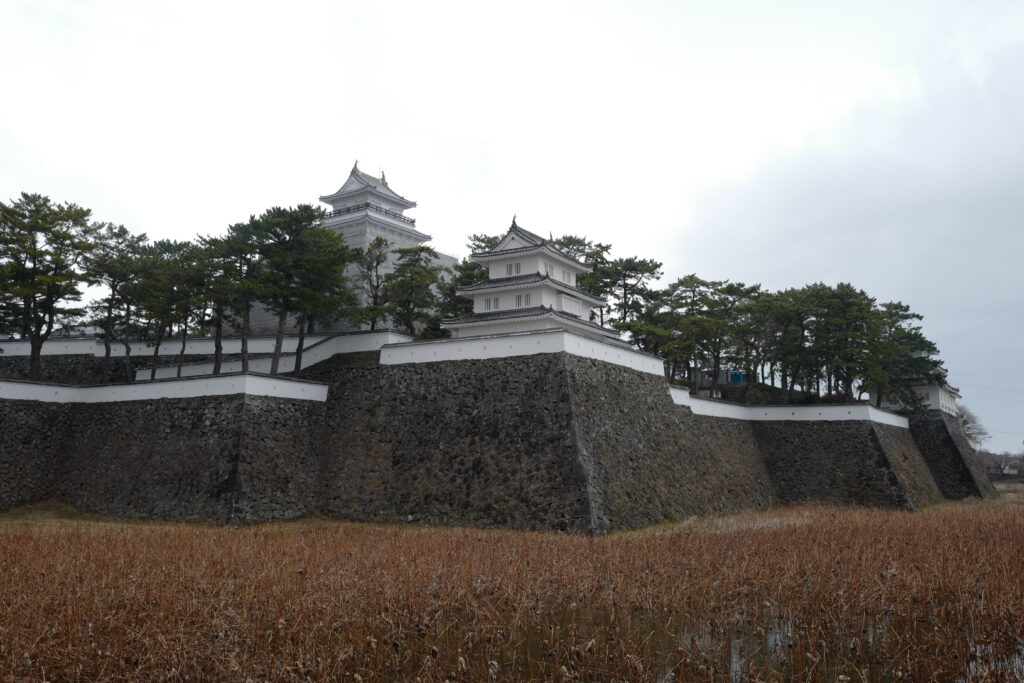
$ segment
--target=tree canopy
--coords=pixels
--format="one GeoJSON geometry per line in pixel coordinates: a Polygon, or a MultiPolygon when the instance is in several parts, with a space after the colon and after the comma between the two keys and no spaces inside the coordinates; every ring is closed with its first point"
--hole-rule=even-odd
{"type": "Polygon", "coordinates": [[[81,299],[81,287],[88,279],[86,268],[88,256],[96,247],[95,237],[100,228],[89,221],[92,211],[73,204],[54,204],[49,198],[39,194],[24,193],[8,204],[0,204],[0,293],[3,323],[11,331],[16,331],[30,342],[30,379],[39,379],[41,348],[58,323],[82,314],[84,310],[76,305],[81,299]]]}

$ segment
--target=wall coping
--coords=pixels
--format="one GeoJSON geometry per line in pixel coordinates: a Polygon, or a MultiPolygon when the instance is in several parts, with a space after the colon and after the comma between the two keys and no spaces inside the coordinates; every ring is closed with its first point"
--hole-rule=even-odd
{"type": "Polygon", "coordinates": [[[865,404],[781,405],[746,405],[693,397],[686,388],[669,387],[669,393],[674,403],[689,407],[694,414],[751,421],[799,421],[803,422],[824,421],[868,421],[908,429],[910,423],[906,417],[865,404]]]}
{"type": "MultiPolygon", "coordinates": [[[[94,336],[82,337],[52,337],[43,344],[41,355],[91,355],[102,357],[106,354],[102,338],[94,336]]],[[[305,336],[308,347],[334,337],[353,337],[384,333],[389,333],[408,337],[402,333],[389,328],[378,330],[362,330],[340,333],[318,333],[305,336]]],[[[0,359],[7,357],[21,357],[30,355],[30,343],[26,340],[0,340],[0,359]]],[[[214,337],[186,336],[186,354],[214,354],[214,337]]],[[[247,338],[250,353],[272,352],[276,337],[272,335],[252,335],[247,338]]],[[[162,340],[159,356],[175,356],[179,353],[181,341],[179,337],[162,340]]],[[[130,340],[133,358],[143,358],[142,352],[152,354],[154,344],[147,340],[130,340]]],[[[225,353],[240,353],[241,336],[226,336],[222,338],[225,353]]],[[[284,349],[291,352],[297,344],[298,334],[290,334],[284,336],[284,349]]],[[[121,358],[124,354],[123,343],[112,342],[111,356],[121,358]]]]}
{"type": "Polygon", "coordinates": [[[221,375],[155,381],[139,384],[67,385],[19,380],[0,380],[0,400],[31,400],[55,403],[97,403],[174,398],[189,398],[240,394],[325,402],[327,397],[328,385],[307,380],[253,373],[232,373],[221,375]]]}
{"type": "Polygon", "coordinates": [[[628,345],[591,338],[560,328],[548,328],[543,330],[514,332],[499,334],[388,344],[382,347],[380,361],[382,365],[489,359],[562,352],[594,359],[651,374],[664,376],[664,361],[659,357],[632,349],[628,345]]]}
{"type": "MultiPolygon", "coordinates": [[[[405,334],[391,330],[374,330],[349,334],[345,333],[323,338],[303,348],[303,369],[340,354],[376,351],[393,340],[400,342],[412,338],[405,334]]],[[[182,368],[182,376],[212,376],[214,362],[205,361],[196,363],[185,363],[182,368]]],[[[272,364],[272,357],[249,358],[249,373],[254,374],[268,374],[272,364]]],[[[279,361],[279,373],[287,373],[293,371],[296,357],[294,353],[282,354],[279,361]]],[[[156,368],[156,381],[177,378],[177,365],[170,365],[156,368]]],[[[222,374],[241,372],[242,364],[241,360],[228,360],[221,363],[222,374]]],[[[137,382],[150,382],[151,368],[141,367],[136,369],[135,378],[137,382]]]]}

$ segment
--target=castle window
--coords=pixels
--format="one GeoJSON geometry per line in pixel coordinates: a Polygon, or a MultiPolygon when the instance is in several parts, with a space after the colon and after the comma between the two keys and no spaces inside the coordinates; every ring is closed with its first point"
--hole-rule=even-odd
{"type": "Polygon", "coordinates": [[[570,281],[570,276],[568,271],[564,269],[562,271],[562,278],[564,282],[569,283],[570,281]]]}
{"type": "Polygon", "coordinates": [[[513,265],[514,264],[510,263],[506,265],[506,272],[507,276],[512,276],[513,274],[513,265]]]}
{"type": "Polygon", "coordinates": [[[494,297],[493,300],[493,309],[498,311],[499,307],[499,297],[494,297]]]}
{"type": "Polygon", "coordinates": [[[515,275],[519,275],[521,272],[521,264],[517,261],[514,265],[514,269],[515,275]]]}
{"type": "Polygon", "coordinates": [[[517,294],[516,297],[516,307],[522,307],[523,303],[523,296],[517,294]]]}
{"type": "Polygon", "coordinates": [[[489,297],[484,300],[484,306],[487,311],[491,310],[491,306],[492,302],[490,297],[489,297]]]}
{"type": "Polygon", "coordinates": [[[528,293],[524,295],[524,305],[526,306],[530,306],[531,304],[531,294],[528,293]]]}
{"type": "Polygon", "coordinates": [[[545,263],[544,265],[545,271],[545,275],[550,277],[554,275],[554,268],[551,264],[545,263]]]}

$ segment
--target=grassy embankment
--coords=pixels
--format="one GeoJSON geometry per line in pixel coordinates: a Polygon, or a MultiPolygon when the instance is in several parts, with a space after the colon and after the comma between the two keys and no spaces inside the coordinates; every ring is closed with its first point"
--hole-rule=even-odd
{"type": "Polygon", "coordinates": [[[1006,502],[947,505],[915,513],[809,507],[690,522],[653,530],[594,538],[553,534],[341,524],[317,520],[237,529],[178,524],[124,523],[72,515],[59,506],[43,506],[0,517],[0,680],[416,680],[674,680],[739,678],[823,680],[941,680],[1020,677],[1024,632],[1024,504],[1006,502]]]}

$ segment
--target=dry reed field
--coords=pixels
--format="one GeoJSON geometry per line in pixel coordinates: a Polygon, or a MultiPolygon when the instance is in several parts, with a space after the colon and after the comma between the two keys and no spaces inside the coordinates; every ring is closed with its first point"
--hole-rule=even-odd
{"type": "Polygon", "coordinates": [[[739,680],[1019,680],[1024,672],[1024,505],[997,503],[947,505],[915,513],[809,507],[690,522],[646,531],[599,537],[497,531],[343,524],[318,521],[236,528],[8,516],[0,525],[0,680],[217,680],[630,681],[739,680]]]}

